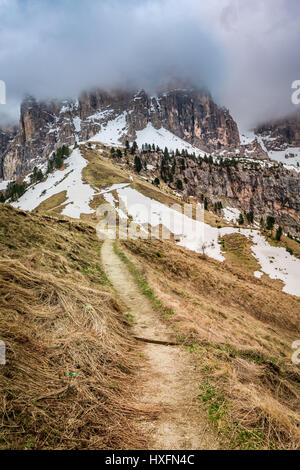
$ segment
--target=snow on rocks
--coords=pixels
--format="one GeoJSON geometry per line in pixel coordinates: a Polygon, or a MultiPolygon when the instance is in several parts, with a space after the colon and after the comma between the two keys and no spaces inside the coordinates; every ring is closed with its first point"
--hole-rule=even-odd
{"type": "Polygon", "coordinates": [[[100,121],[106,119],[112,114],[114,114],[114,110],[112,109],[106,109],[108,110],[99,111],[92,115],[86,118],[88,119],[85,120],[90,121],[100,121]]]}
{"type": "Polygon", "coordinates": [[[298,171],[296,172],[300,172],[300,167],[297,166],[300,165],[300,148],[290,147],[283,150],[269,151],[269,155],[271,159],[284,164],[285,168],[289,169],[290,170],[292,169],[298,171]],[[286,158],[287,155],[293,155],[293,158],[286,158]]]}
{"type": "Polygon", "coordinates": [[[74,117],[73,120],[74,127],[76,132],[79,133],[81,130],[81,121],[80,117],[74,117]]]}
{"type": "Polygon", "coordinates": [[[240,131],[241,144],[244,145],[252,144],[256,138],[264,151],[269,155],[270,159],[278,163],[282,163],[286,169],[295,171],[300,172],[300,167],[297,165],[300,165],[300,147],[288,147],[282,150],[272,150],[268,151],[266,147],[266,143],[274,141],[274,138],[267,136],[262,136],[258,135],[253,131],[244,131],[240,131]],[[287,158],[286,159],[287,155],[294,156],[291,158],[287,158]]]}
{"type": "Polygon", "coordinates": [[[27,191],[18,201],[13,203],[13,206],[22,210],[26,210],[31,211],[35,209],[43,202],[51,197],[66,190],[66,200],[62,214],[79,220],[81,213],[90,214],[94,212],[89,205],[94,196],[95,192],[92,187],[88,184],[83,183],[82,178],[82,170],[87,166],[87,162],[82,156],[79,149],[75,149],[66,161],[67,167],[62,171],[56,171],[48,176],[46,180],[31,187],[27,191]]]}
{"type": "Polygon", "coordinates": [[[228,207],[223,209],[224,219],[229,222],[237,223],[238,220],[240,215],[240,211],[239,210],[235,208],[228,207]]]}
{"type": "Polygon", "coordinates": [[[120,140],[127,132],[128,128],[126,120],[127,112],[125,112],[120,115],[114,119],[109,121],[105,124],[103,124],[100,131],[93,137],[88,142],[100,142],[106,145],[111,146],[123,146],[120,140]]]}
{"type": "Polygon", "coordinates": [[[6,190],[8,185],[11,181],[3,181],[1,182],[0,183],[0,191],[4,191],[6,190]]]}

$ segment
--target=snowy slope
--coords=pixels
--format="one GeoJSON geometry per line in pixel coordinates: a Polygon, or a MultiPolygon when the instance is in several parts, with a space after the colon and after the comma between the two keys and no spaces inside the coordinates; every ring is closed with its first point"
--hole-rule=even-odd
{"type": "Polygon", "coordinates": [[[141,224],[143,228],[140,237],[148,238],[148,223],[154,229],[162,225],[179,239],[179,245],[196,252],[204,252],[210,257],[220,261],[225,261],[219,242],[219,238],[229,234],[240,233],[252,241],[252,253],[260,265],[262,273],[258,271],[252,274],[259,279],[265,272],[272,279],[280,279],[284,284],[283,291],[292,295],[300,296],[299,274],[300,270],[300,260],[288,253],[284,248],[271,246],[265,239],[258,230],[225,227],[220,229],[212,227],[200,220],[195,221],[188,216],[180,213],[176,210],[147,197],[127,185],[121,187],[112,187],[105,191],[105,200],[112,205],[119,214],[121,219],[129,219],[129,215],[135,224],[141,224]],[[112,189],[118,193],[119,202],[111,193],[112,189]]]}
{"type": "Polygon", "coordinates": [[[265,142],[273,140],[269,136],[263,137],[255,134],[254,131],[249,131],[241,130],[240,133],[241,144],[244,145],[251,144],[256,139],[260,144],[263,150],[268,153],[270,159],[284,164],[287,169],[293,169],[299,172],[298,164],[300,165],[300,147],[289,147],[284,150],[268,151],[266,147],[265,142]],[[295,157],[289,159],[285,158],[287,154],[294,154],[295,157]]]}
{"type": "Polygon", "coordinates": [[[107,122],[106,124],[102,125],[101,130],[93,137],[88,141],[93,142],[100,142],[106,145],[113,146],[122,146],[120,140],[123,136],[127,134],[128,128],[126,120],[127,111],[122,114],[114,119],[107,122]]]}
{"type": "Polygon", "coordinates": [[[190,153],[194,152],[198,156],[204,156],[204,152],[193,146],[164,128],[158,130],[149,122],[145,129],[136,132],[137,136],[136,142],[140,148],[146,143],[152,145],[153,143],[157,146],[158,145],[162,150],[166,147],[171,151],[181,150],[186,150],[190,153]]]}
{"type": "Polygon", "coordinates": [[[8,185],[11,181],[4,181],[0,182],[0,191],[2,191],[6,190],[6,189],[8,185]]]}
{"type": "Polygon", "coordinates": [[[271,159],[276,161],[279,162],[283,162],[286,167],[297,166],[297,162],[300,166],[300,148],[290,147],[288,147],[288,148],[282,151],[270,151],[268,152],[271,159]],[[292,154],[296,156],[293,158],[285,158],[287,154],[292,154]]]}
{"type": "MultiPolygon", "coordinates": [[[[190,153],[195,153],[197,155],[204,156],[204,152],[193,146],[164,128],[158,130],[149,122],[145,129],[136,132],[137,137],[136,141],[140,149],[144,143],[154,144],[162,149],[166,147],[171,151],[181,150],[186,150],[190,153]]],[[[122,146],[120,139],[126,137],[128,133],[128,125],[126,121],[127,112],[124,113],[102,125],[101,130],[93,137],[88,141],[93,142],[100,142],[106,145],[113,146],[122,146]]]]}
{"type": "Polygon", "coordinates": [[[223,209],[223,215],[225,220],[229,222],[237,223],[238,220],[241,213],[238,209],[230,207],[228,207],[223,209]]]}
{"type": "Polygon", "coordinates": [[[67,199],[62,214],[74,218],[79,219],[81,213],[90,214],[94,212],[89,205],[95,193],[90,185],[83,183],[82,178],[82,171],[87,165],[87,161],[82,157],[79,149],[75,149],[72,153],[70,157],[66,160],[67,168],[62,171],[56,171],[48,176],[46,180],[31,187],[26,192],[17,202],[11,203],[15,207],[24,210],[33,210],[38,207],[41,203],[56,194],[67,191],[67,199]]]}

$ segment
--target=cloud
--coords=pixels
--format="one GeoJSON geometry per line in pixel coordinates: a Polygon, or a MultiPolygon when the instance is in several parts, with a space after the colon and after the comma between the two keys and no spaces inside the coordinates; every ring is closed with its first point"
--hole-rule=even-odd
{"type": "MultiPolygon", "coordinates": [[[[279,116],[291,111],[290,88],[292,81],[300,78],[298,46],[299,42],[299,0],[214,0],[103,0],[4,0],[0,0],[0,61],[1,79],[6,81],[8,97],[6,113],[10,115],[15,114],[16,106],[25,93],[30,93],[41,99],[79,95],[82,90],[98,86],[103,88],[136,87],[153,91],[169,76],[191,81],[195,85],[208,87],[219,102],[228,106],[239,121],[246,125],[274,116],[279,116]]],[[[4,112],[0,107],[0,119],[4,112]]]]}
{"type": "Polygon", "coordinates": [[[39,98],[63,97],[76,95],[85,89],[97,86],[106,88],[125,87],[143,87],[153,91],[168,75],[191,80],[195,83],[215,87],[221,72],[221,49],[203,22],[198,22],[185,7],[183,2],[159,1],[112,0],[108,1],[94,0],[11,0],[0,3],[0,17],[4,19],[0,34],[0,61],[1,79],[5,80],[11,97],[21,99],[24,93],[30,93],[39,98]]]}

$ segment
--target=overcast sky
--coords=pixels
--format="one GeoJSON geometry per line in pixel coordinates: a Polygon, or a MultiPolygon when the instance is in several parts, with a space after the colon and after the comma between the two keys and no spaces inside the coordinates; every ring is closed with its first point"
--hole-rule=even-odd
{"type": "Polygon", "coordinates": [[[169,76],[187,79],[199,86],[204,85],[208,87],[219,104],[228,106],[233,115],[243,127],[248,127],[266,119],[282,116],[294,110],[291,101],[291,83],[300,78],[300,0],[59,0],[0,0],[0,79],[5,80],[7,87],[7,106],[0,105],[0,121],[16,116],[19,103],[25,93],[30,93],[41,99],[72,96],[78,95],[82,90],[97,86],[107,88],[130,86],[147,89],[152,92],[169,76]]]}

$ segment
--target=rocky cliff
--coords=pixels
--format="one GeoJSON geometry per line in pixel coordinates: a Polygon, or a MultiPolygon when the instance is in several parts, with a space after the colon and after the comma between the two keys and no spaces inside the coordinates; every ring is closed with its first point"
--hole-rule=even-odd
{"type": "Polygon", "coordinates": [[[213,210],[214,204],[221,201],[224,207],[228,205],[246,212],[252,211],[257,221],[270,215],[276,217],[276,222],[282,225],[286,231],[298,237],[300,233],[300,182],[299,173],[287,169],[281,164],[266,165],[262,163],[230,159],[225,160],[221,158],[217,160],[188,157],[184,158],[171,154],[166,162],[164,153],[150,152],[139,152],[143,167],[144,160],[155,168],[158,177],[176,191],[180,190],[184,197],[194,196],[199,200],[207,199],[209,207],[213,210]]]}
{"type": "MultiPolygon", "coordinates": [[[[86,141],[104,129],[109,122],[114,122],[120,140],[124,145],[126,140],[135,141],[138,131],[145,129],[150,122],[157,129],[164,128],[194,146],[214,156],[215,161],[194,160],[185,156],[186,164],[180,163],[177,157],[164,168],[174,168],[171,179],[167,174],[166,183],[176,190],[178,178],[183,182],[183,194],[187,196],[206,197],[213,203],[223,198],[234,206],[246,211],[253,211],[257,218],[272,215],[290,231],[296,234],[300,223],[299,217],[300,201],[300,174],[295,170],[287,170],[282,163],[272,164],[269,160],[268,151],[300,145],[300,120],[294,118],[280,123],[262,126],[241,142],[237,125],[226,109],[218,107],[207,91],[181,88],[164,91],[155,96],[150,96],[142,90],[138,92],[122,91],[106,92],[99,90],[89,93],[85,93],[77,100],[56,101],[45,103],[37,102],[33,97],[27,97],[22,104],[21,109],[19,127],[3,129],[0,133],[0,179],[10,180],[22,177],[32,170],[34,166],[45,162],[56,148],[65,145],[72,145],[76,141],[86,141]],[[239,162],[230,163],[227,157],[240,157],[239,162]],[[220,163],[222,158],[230,164],[220,163]]],[[[160,168],[162,155],[148,155],[149,163],[153,163],[160,168]]]]}
{"type": "Polygon", "coordinates": [[[0,128],[0,181],[3,177],[3,157],[10,143],[14,138],[17,133],[17,127],[13,126],[8,126],[0,128]]]}

